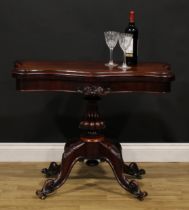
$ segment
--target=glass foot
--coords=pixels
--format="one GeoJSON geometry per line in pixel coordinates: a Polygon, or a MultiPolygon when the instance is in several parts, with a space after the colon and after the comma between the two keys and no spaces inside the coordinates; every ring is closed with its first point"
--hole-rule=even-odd
{"type": "Polygon", "coordinates": [[[122,65],[117,67],[120,69],[125,70],[131,69],[131,67],[126,65],[122,65]]]}
{"type": "Polygon", "coordinates": [[[108,63],[104,65],[108,67],[114,67],[119,65],[115,63],[108,63]]]}

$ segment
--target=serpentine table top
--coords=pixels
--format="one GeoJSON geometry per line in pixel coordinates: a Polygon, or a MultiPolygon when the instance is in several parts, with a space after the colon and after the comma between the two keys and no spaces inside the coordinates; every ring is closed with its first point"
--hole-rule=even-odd
{"type": "Polygon", "coordinates": [[[116,67],[111,69],[105,66],[103,62],[89,61],[18,61],[15,63],[15,67],[12,72],[17,81],[17,90],[26,91],[56,91],[77,92],[96,91],[100,94],[105,93],[122,92],[133,91],[156,92],[170,92],[171,82],[175,77],[171,71],[170,65],[162,63],[141,63],[134,67],[125,71],[116,67]]]}

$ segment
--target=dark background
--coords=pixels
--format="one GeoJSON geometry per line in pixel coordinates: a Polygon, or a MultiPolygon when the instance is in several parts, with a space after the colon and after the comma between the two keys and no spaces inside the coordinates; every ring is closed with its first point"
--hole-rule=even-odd
{"type": "MultiPolygon", "coordinates": [[[[176,76],[171,93],[165,94],[130,93],[106,96],[101,103],[101,110],[107,120],[107,133],[123,142],[189,142],[189,71],[188,67],[189,57],[189,0],[141,0],[118,0],[45,0],[0,0],[0,112],[0,142],[63,142],[67,138],[78,134],[78,124],[85,105],[80,96],[66,93],[21,93],[15,91],[15,80],[10,76],[14,61],[19,59],[46,60],[108,60],[109,52],[105,44],[103,32],[109,30],[123,31],[128,23],[128,14],[130,9],[134,9],[137,15],[136,22],[140,32],[139,49],[139,61],[160,61],[170,63],[176,76]]],[[[122,59],[122,52],[117,46],[114,52],[114,59],[122,59]]]]}

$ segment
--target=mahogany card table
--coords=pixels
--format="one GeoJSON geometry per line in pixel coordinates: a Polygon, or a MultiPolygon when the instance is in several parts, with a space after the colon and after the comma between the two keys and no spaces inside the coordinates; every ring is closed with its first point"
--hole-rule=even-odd
{"type": "Polygon", "coordinates": [[[72,139],[65,144],[65,149],[62,156],[61,164],[57,164],[56,162],[52,162],[48,168],[42,169],[42,172],[48,177],[54,177],[46,180],[41,190],[37,190],[36,193],[39,198],[44,199],[65,183],[69,175],[72,168],[77,161],[83,161],[90,166],[94,166],[103,161],[108,162],[113,171],[118,182],[124,189],[140,200],[147,196],[147,192],[141,190],[137,182],[133,178],[137,179],[142,177],[145,173],[145,169],[140,169],[137,164],[133,162],[129,164],[123,162],[121,145],[118,141],[116,142],[105,136],[104,131],[106,125],[98,110],[98,101],[107,94],[111,94],[133,92],[164,93],[171,91],[171,83],[174,78],[170,65],[162,63],[141,63],[127,70],[122,70],[116,67],[112,68],[106,67],[103,62],[85,61],[16,61],[12,74],[16,81],[16,89],[20,91],[57,91],[75,93],[80,94],[86,101],[86,111],[79,124],[80,136],[76,136],[76,138],[72,139]]]}

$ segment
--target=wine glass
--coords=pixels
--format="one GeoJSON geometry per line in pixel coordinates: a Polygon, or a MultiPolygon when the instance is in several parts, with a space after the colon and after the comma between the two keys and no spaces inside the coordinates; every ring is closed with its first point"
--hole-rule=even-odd
{"type": "Polygon", "coordinates": [[[123,50],[124,58],[123,64],[120,66],[118,67],[124,70],[126,70],[132,67],[127,66],[126,61],[126,52],[132,40],[133,36],[132,34],[122,33],[119,35],[119,44],[122,50],[123,50]]]}
{"type": "Polygon", "coordinates": [[[119,37],[119,33],[114,31],[106,31],[108,32],[104,32],[105,39],[106,43],[110,50],[110,58],[109,63],[105,64],[105,66],[113,67],[118,65],[114,63],[113,60],[113,50],[115,47],[118,41],[119,37]]]}

